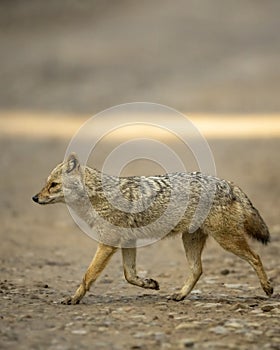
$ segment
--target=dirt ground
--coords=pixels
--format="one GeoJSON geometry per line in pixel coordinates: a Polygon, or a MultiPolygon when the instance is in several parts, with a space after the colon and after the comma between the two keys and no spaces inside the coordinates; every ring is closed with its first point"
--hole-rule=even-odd
{"type": "MultiPolygon", "coordinates": [[[[33,350],[131,349],[280,349],[280,230],[279,209],[280,205],[279,158],[280,138],[270,130],[270,135],[254,137],[252,127],[256,121],[250,120],[243,131],[238,121],[223,137],[215,138],[215,129],[209,141],[215,160],[219,177],[233,180],[247,193],[266,221],[271,231],[271,243],[265,247],[252,241],[252,246],[261,256],[267,272],[274,285],[274,295],[269,300],[264,294],[252,269],[247,263],[224,251],[210,238],[203,255],[204,273],[190,296],[180,303],[168,300],[168,296],[181,286],[189,271],[180,239],[165,240],[138,250],[138,266],[140,275],[158,280],[161,291],[149,291],[128,285],[124,279],[119,251],[113,258],[107,269],[78,306],[66,306],[59,303],[77,288],[98,244],[80,231],[63,205],[41,207],[32,202],[31,197],[40,190],[51,169],[62,160],[71,135],[61,139],[59,134],[73,118],[70,114],[84,113],[88,116],[118,104],[136,101],[148,101],[167,105],[186,114],[197,113],[229,114],[235,113],[271,115],[280,111],[280,79],[279,0],[256,1],[228,0],[129,1],[125,0],[59,1],[26,0],[4,1],[0,3],[0,120],[11,121],[9,112],[20,111],[20,118],[6,130],[0,128],[0,221],[0,349],[33,350]],[[41,115],[48,112],[65,113],[68,119],[47,118],[47,126],[54,131],[46,134],[41,115]],[[27,119],[29,113],[36,114],[41,133],[29,126],[27,119]],[[242,138],[228,136],[244,131],[242,138]]],[[[93,166],[100,168],[105,151],[105,146],[96,158],[93,166]]],[[[140,173],[144,170],[139,163],[131,171],[140,173]]]]}
{"type": "Polygon", "coordinates": [[[267,272],[274,284],[274,296],[269,299],[265,296],[252,269],[247,263],[224,251],[214,242],[209,240],[203,256],[204,273],[191,295],[180,303],[168,300],[168,295],[181,286],[188,273],[188,269],[180,239],[165,240],[139,250],[138,265],[140,274],[157,279],[160,284],[160,291],[147,291],[127,284],[123,276],[120,253],[116,253],[107,269],[80,304],[75,306],[60,305],[60,300],[74,291],[95,251],[96,243],[76,227],[66,208],[62,205],[41,207],[32,202],[31,198],[41,187],[49,172],[63,157],[68,142],[57,138],[40,141],[35,138],[6,138],[2,136],[0,141],[1,151],[1,212],[1,243],[0,247],[1,269],[0,296],[1,300],[0,323],[0,348],[7,349],[178,349],[182,348],[211,349],[280,349],[280,317],[279,260],[280,238],[279,205],[279,139],[225,140],[209,140],[214,155],[219,176],[233,180],[247,192],[269,225],[273,241],[266,247],[251,242],[261,256],[267,272]]]}

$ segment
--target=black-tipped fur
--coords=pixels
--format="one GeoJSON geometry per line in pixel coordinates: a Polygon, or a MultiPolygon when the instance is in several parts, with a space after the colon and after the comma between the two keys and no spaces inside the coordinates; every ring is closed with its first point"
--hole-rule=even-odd
{"type": "Polygon", "coordinates": [[[245,214],[244,222],[244,226],[247,234],[252,238],[260,242],[266,246],[270,241],[270,234],[267,226],[256,208],[255,208],[250,200],[242,190],[238,186],[234,186],[234,191],[240,199],[243,207],[244,207],[244,216],[245,214]]]}

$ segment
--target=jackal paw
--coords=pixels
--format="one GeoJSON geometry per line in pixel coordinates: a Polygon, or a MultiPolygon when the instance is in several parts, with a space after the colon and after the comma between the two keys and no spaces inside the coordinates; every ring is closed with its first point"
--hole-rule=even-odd
{"type": "Polygon", "coordinates": [[[175,293],[171,295],[168,299],[170,299],[174,301],[180,301],[184,300],[186,296],[179,292],[177,293],[175,293]]]}
{"type": "Polygon", "coordinates": [[[61,304],[68,305],[72,305],[79,304],[80,301],[81,300],[70,296],[66,298],[61,301],[61,304]]]}
{"type": "Polygon", "coordinates": [[[144,279],[143,282],[143,288],[152,289],[159,290],[160,288],[159,289],[159,284],[156,280],[150,279],[144,279]]]}
{"type": "Polygon", "coordinates": [[[265,287],[264,288],[265,293],[270,297],[272,296],[274,289],[273,291],[273,287],[269,282],[268,285],[265,287]]]}

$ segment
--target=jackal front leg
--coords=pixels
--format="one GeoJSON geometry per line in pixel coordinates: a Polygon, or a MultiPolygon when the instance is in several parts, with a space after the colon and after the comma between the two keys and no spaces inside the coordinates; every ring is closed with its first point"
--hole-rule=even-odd
{"type": "Polygon", "coordinates": [[[152,279],[144,279],[137,276],[136,267],[136,248],[122,248],[123,263],[124,273],[126,279],[129,283],[143,288],[159,290],[159,286],[158,282],[152,279]]]}
{"type": "Polygon", "coordinates": [[[109,246],[99,243],[98,248],[94,257],[85,275],[81,284],[73,296],[67,298],[61,303],[66,304],[78,304],[85,294],[90,288],[91,284],[96,280],[107,264],[113,254],[117,249],[117,248],[109,246]]]}

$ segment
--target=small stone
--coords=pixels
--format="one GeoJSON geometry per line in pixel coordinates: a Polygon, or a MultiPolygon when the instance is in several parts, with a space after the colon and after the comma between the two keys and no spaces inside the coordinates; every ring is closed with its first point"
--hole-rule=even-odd
{"type": "Polygon", "coordinates": [[[253,308],[258,306],[260,304],[256,303],[251,303],[250,302],[249,307],[253,308]]]}
{"type": "Polygon", "coordinates": [[[177,320],[186,320],[186,319],[190,321],[190,317],[188,315],[184,315],[182,316],[178,316],[174,317],[176,321],[177,320]]]}
{"type": "Polygon", "coordinates": [[[260,314],[260,312],[263,316],[263,313],[261,309],[255,309],[250,312],[253,314],[260,314]]]}
{"type": "Polygon", "coordinates": [[[265,305],[261,307],[261,310],[264,312],[268,312],[274,309],[274,306],[272,305],[265,305]]]}
{"type": "Polygon", "coordinates": [[[75,315],[74,320],[82,320],[85,318],[81,316],[76,316],[75,315]]]}
{"type": "Polygon", "coordinates": [[[10,287],[4,284],[1,284],[1,289],[4,290],[8,290],[9,288],[10,287]]]}
{"type": "Polygon", "coordinates": [[[212,328],[211,327],[210,331],[218,335],[224,335],[228,334],[228,331],[225,327],[221,326],[217,326],[212,328]]]}
{"type": "Polygon", "coordinates": [[[134,319],[145,320],[146,318],[146,316],[144,315],[131,315],[130,318],[134,319]]]}
{"type": "Polygon", "coordinates": [[[168,273],[163,272],[158,275],[160,278],[169,278],[170,276],[170,274],[168,273]]]}
{"type": "Polygon", "coordinates": [[[203,306],[203,308],[216,308],[221,306],[221,304],[219,303],[205,303],[203,306]]]}
{"type": "Polygon", "coordinates": [[[166,337],[165,333],[161,332],[156,332],[154,335],[156,341],[160,342],[164,342],[164,341],[166,337]]]}
{"type": "Polygon", "coordinates": [[[221,270],[220,274],[221,272],[221,275],[227,275],[231,272],[227,269],[222,269],[224,270],[221,270]]]}
{"type": "Polygon", "coordinates": [[[246,288],[246,285],[242,284],[234,284],[226,283],[223,285],[227,288],[232,289],[242,289],[240,290],[244,289],[245,286],[246,288]]]}
{"type": "Polygon", "coordinates": [[[235,320],[230,320],[226,322],[225,325],[226,327],[235,328],[242,328],[243,326],[244,325],[239,322],[235,320]]]}
{"type": "Polygon", "coordinates": [[[21,320],[24,319],[30,319],[33,317],[29,314],[25,314],[27,315],[22,315],[18,318],[21,320]]]}
{"type": "Polygon", "coordinates": [[[182,349],[187,348],[193,347],[194,345],[195,344],[193,339],[191,339],[185,338],[187,339],[182,339],[180,342],[181,347],[182,349]]]}
{"type": "Polygon", "coordinates": [[[181,323],[175,327],[176,330],[185,329],[191,329],[196,327],[191,323],[183,322],[185,323],[181,323]]]}
{"type": "Polygon", "coordinates": [[[150,333],[144,332],[138,332],[134,334],[133,337],[136,338],[144,338],[150,335],[148,334],[150,333]]]}
{"type": "Polygon", "coordinates": [[[99,283],[106,284],[111,284],[113,281],[113,279],[107,278],[103,278],[102,281],[101,279],[99,283]]]}
{"type": "Polygon", "coordinates": [[[39,299],[38,295],[34,294],[31,294],[30,297],[30,299],[34,300],[35,299],[39,299]]]}
{"type": "Polygon", "coordinates": [[[194,294],[202,294],[202,291],[198,289],[195,289],[194,291],[193,289],[191,293],[194,294]]]}
{"type": "Polygon", "coordinates": [[[87,331],[83,329],[79,329],[75,330],[72,330],[71,332],[72,334],[81,335],[87,334],[87,331]]]}
{"type": "Polygon", "coordinates": [[[239,303],[235,303],[237,304],[233,304],[230,308],[231,311],[237,311],[246,309],[249,307],[245,304],[239,303]]]}
{"type": "Polygon", "coordinates": [[[122,308],[124,312],[129,312],[134,310],[135,309],[131,306],[126,306],[122,308]]]}

